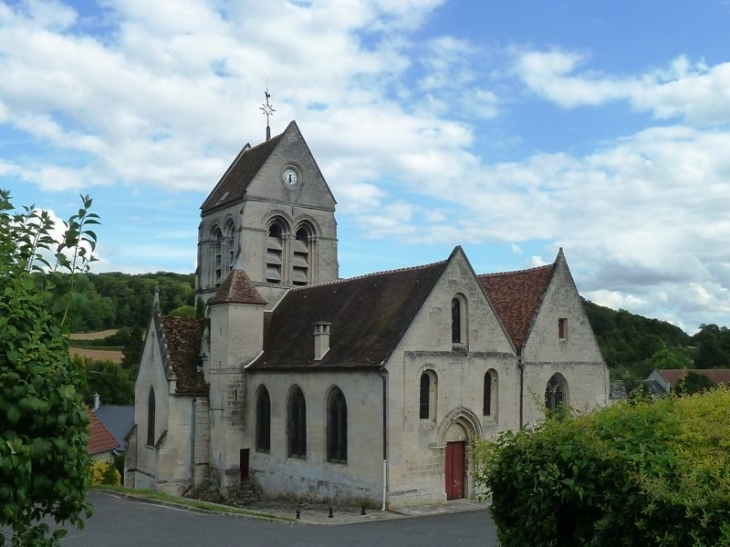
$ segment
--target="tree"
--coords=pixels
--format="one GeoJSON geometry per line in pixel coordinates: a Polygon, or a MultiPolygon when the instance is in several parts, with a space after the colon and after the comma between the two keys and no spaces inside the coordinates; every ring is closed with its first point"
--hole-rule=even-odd
{"type": "MultiPolygon", "coordinates": [[[[71,363],[64,331],[68,331],[71,313],[76,299],[77,274],[88,272],[96,242],[96,235],[88,226],[99,223],[97,215],[88,211],[93,200],[82,195],[82,208],[66,222],[63,237],[57,242],[51,236],[54,224],[47,212],[39,212],[31,206],[15,212],[8,191],[0,190],[0,526],[12,529],[12,545],[56,545],[65,532],[62,527],[51,533],[49,526],[40,520],[49,517],[60,525],[83,526],[83,516],[90,516],[91,508],[84,498],[90,482],[88,447],[88,417],[78,390],[80,378],[71,363]],[[70,275],[59,276],[60,271],[70,275]]],[[[7,538],[0,532],[0,546],[7,538]]]]}
{"type": "Polygon", "coordinates": [[[678,383],[675,389],[675,393],[678,395],[688,395],[696,393],[700,393],[716,387],[717,384],[710,378],[704,374],[690,370],[678,383]]]}

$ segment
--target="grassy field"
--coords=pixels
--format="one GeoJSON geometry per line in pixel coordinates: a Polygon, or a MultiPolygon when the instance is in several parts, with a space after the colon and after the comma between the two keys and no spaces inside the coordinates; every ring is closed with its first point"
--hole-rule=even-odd
{"type": "MultiPolygon", "coordinates": [[[[113,351],[88,348],[81,348],[71,347],[70,350],[71,355],[79,355],[82,357],[97,360],[108,360],[117,363],[121,363],[123,356],[122,351],[113,351]]],[[[101,331],[90,333],[74,333],[70,335],[70,340],[91,340],[102,339],[117,333],[114,328],[109,330],[101,331]]]]}

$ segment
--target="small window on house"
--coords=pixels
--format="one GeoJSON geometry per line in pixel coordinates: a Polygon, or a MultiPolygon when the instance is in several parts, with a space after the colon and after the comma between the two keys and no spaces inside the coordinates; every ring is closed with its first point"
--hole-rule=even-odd
{"type": "Polygon", "coordinates": [[[545,405],[548,410],[556,410],[561,405],[567,405],[567,395],[566,397],[567,387],[564,378],[559,374],[555,374],[549,380],[546,388],[545,397],[545,405]]]}
{"type": "Polygon", "coordinates": [[[565,318],[560,318],[558,321],[558,333],[559,339],[563,340],[567,339],[567,319],[565,318]]]}
{"type": "Polygon", "coordinates": [[[347,410],[346,401],[344,395],[340,389],[335,387],[329,396],[327,408],[327,457],[328,461],[338,463],[347,463],[347,410]]]}
{"type": "Polygon", "coordinates": [[[296,458],[306,459],[306,405],[304,395],[299,387],[295,386],[290,395],[288,406],[287,432],[288,442],[288,456],[296,458]]]}
{"type": "Polygon", "coordinates": [[[495,370],[491,369],[485,373],[483,390],[483,415],[485,416],[496,417],[497,400],[497,374],[495,370]]]}
{"type": "Polygon", "coordinates": [[[421,374],[420,381],[419,406],[419,415],[421,420],[434,420],[436,413],[436,405],[437,381],[435,373],[432,371],[428,371],[421,374]]]}
{"type": "Polygon", "coordinates": [[[150,389],[148,399],[147,441],[147,445],[151,446],[155,446],[155,419],[156,407],[154,390],[151,386],[150,389]]]}
{"type": "Polygon", "coordinates": [[[256,405],[256,451],[270,453],[270,432],[271,410],[270,397],[267,388],[262,386],[258,393],[256,405]]]}

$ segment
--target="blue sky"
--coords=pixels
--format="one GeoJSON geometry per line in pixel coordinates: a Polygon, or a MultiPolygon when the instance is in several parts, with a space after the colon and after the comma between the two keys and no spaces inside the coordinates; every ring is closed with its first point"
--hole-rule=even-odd
{"type": "Polygon", "coordinates": [[[562,246],[581,293],[594,302],[673,322],[691,333],[702,323],[728,324],[730,305],[730,152],[730,0],[616,2],[612,1],[354,0],[171,0],[0,1],[0,187],[11,189],[16,206],[34,204],[63,219],[78,208],[78,193],[90,194],[102,219],[96,271],[194,271],[199,206],[246,141],[256,145],[264,138],[263,93],[268,86],[276,111],[270,123],[275,134],[295,118],[338,201],[341,276],[347,276],[444,260],[456,244],[463,246],[478,273],[521,269],[552,262],[562,246]]]}

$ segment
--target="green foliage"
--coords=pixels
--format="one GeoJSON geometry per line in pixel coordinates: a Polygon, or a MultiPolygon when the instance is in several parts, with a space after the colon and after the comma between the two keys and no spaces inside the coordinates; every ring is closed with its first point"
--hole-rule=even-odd
{"type": "Polygon", "coordinates": [[[492,516],[498,527],[500,544],[504,547],[541,546],[621,546],[706,547],[730,544],[730,405],[730,390],[718,389],[707,393],[683,397],[668,397],[655,401],[637,398],[629,403],[612,406],[590,415],[564,416],[559,420],[548,419],[535,430],[503,433],[495,443],[477,442],[475,457],[478,464],[476,482],[492,494],[492,516]]]}
{"type": "Polygon", "coordinates": [[[703,392],[716,387],[716,383],[711,379],[703,374],[696,372],[690,370],[678,383],[675,389],[675,393],[680,396],[703,392]]]}
{"type": "Polygon", "coordinates": [[[100,484],[115,486],[121,485],[121,474],[112,463],[98,461],[93,464],[91,468],[92,478],[92,484],[97,485],[102,485],[100,484]]]}
{"type": "Polygon", "coordinates": [[[195,307],[187,305],[174,309],[168,314],[173,317],[195,317],[196,311],[195,307]]]}
{"type": "Polygon", "coordinates": [[[94,395],[98,393],[103,404],[116,405],[134,405],[134,378],[132,370],[124,368],[119,364],[109,361],[104,361],[84,358],[79,356],[72,357],[75,367],[82,374],[82,381],[79,391],[84,400],[89,406],[93,406],[94,395]]]}
{"type": "MultiPolygon", "coordinates": [[[[66,230],[60,243],[50,236],[53,225],[47,213],[37,211],[31,206],[15,213],[8,192],[0,190],[0,526],[11,528],[13,545],[54,545],[66,533],[62,528],[51,533],[48,525],[39,521],[51,516],[56,523],[83,527],[83,515],[89,516],[91,507],[85,502],[85,494],[90,482],[87,445],[89,421],[78,390],[80,380],[70,360],[67,344],[63,334],[73,309],[77,285],[76,274],[88,271],[96,243],[96,234],[87,227],[98,223],[96,215],[88,212],[91,198],[82,196],[82,208],[65,223],[66,230]],[[52,273],[67,271],[63,278],[52,273]]],[[[0,545],[6,541],[0,532],[0,545]]]]}

